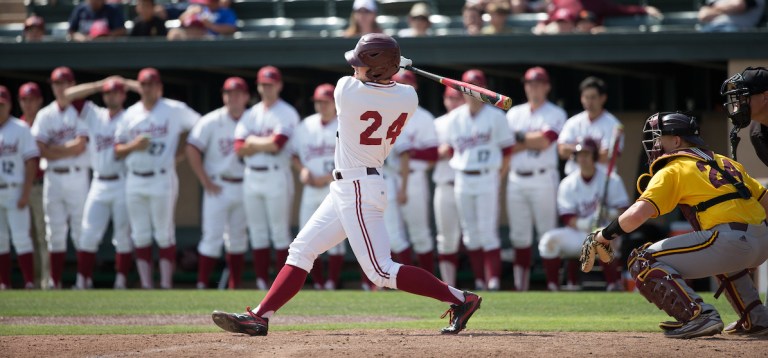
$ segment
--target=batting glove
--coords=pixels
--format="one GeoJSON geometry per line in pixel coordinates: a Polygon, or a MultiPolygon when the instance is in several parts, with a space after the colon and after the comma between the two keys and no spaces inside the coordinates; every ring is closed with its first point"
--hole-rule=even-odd
{"type": "Polygon", "coordinates": [[[409,59],[402,56],[401,55],[400,60],[399,67],[404,68],[410,66],[412,66],[412,60],[409,59]]]}

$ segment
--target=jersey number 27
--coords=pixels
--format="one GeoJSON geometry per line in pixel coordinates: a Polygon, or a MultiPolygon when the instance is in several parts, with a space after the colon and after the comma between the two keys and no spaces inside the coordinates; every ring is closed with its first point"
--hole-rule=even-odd
{"type": "MultiPolygon", "coordinates": [[[[373,120],[373,123],[360,134],[360,144],[367,145],[380,145],[382,142],[382,138],[372,138],[373,133],[382,125],[382,117],[380,113],[376,111],[367,111],[360,116],[360,120],[365,121],[373,120]]],[[[390,126],[387,131],[386,139],[391,139],[390,145],[394,144],[397,137],[399,136],[407,118],[407,113],[402,113],[390,126]]]]}

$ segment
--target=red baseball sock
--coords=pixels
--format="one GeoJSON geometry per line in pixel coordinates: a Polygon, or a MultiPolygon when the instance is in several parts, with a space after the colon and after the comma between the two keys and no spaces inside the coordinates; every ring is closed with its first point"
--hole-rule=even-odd
{"type": "Polygon", "coordinates": [[[329,255],[328,272],[328,280],[333,282],[334,288],[338,288],[340,281],[341,271],[343,266],[344,260],[344,255],[329,255]]]}
{"type": "Polygon", "coordinates": [[[515,248],[515,265],[521,266],[524,268],[530,268],[532,259],[532,250],[530,246],[526,248],[515,248]]]}
{"type": "Polygon", "coordinates": [[[115,266],[116,272],[125,275],[129,274],[132,264],[132,253],[116,253],[115,260],[115,266]]]}
{"type": "Polygon", "coordinates": [[[425,252],[427,253],[418,254],[419,266],[425,270],[430,273],[434,273],[434,256],[432,252],[425,252]]]}
{"type": "Polygon", "coordinates": [[[268,278],[268,274],[270,259],[270,252],[268,248],[266,249],[258,249],[252,250],[253,256],[253,262],[254,272],[257,279],[263,279],[265,283],[269,282],[268,278]]]}
{"type": "Polygon", "coordinates": [[[66,252],[49,252],[50,264],[50,276],[55,288],[61,288],[61,278],[63,273],[65,262],[66,252]]]}
{"type": "Polygon", "coordinates": [[[411,248],[410,247],[396,254],[397,259],[398,263],[400,263],[403,265],[412,265],[412,260],[413,252],[411,248]]]}
{"type": "Polygon", "coordinates": [[[175,263],[176,257],[176,246],[175,244],[168,247],[159,249],[159,256],[161,260],[164,259],[169,261],[172,265],[175,263]]]}
{"type": "Polygon", "coordinates": [[[485,283],[484,264],[484,254],[482,248],[477,250],[468,250],[468,254],[470,259],[470,262],[473,273],[476,280],[481,280],[485,283]]]}
{"type": "Polygon", "coordinates": [[[7,286],[5,287],[11,289],[11,278],[10,280],[11,272],[11,257],[10,252],[5,254],[0,254],[0,284],[7,286]]]}
{"type": "Polygon", "coordinates": [[[542,258],[542,262],[545,269],[546,278],[548,284],[553,284],[557,287],[559,287],[559,281],[558,279],[559,275],[559,271],[561,263],[561,259],[558,257],[550,259],[546,259],[542,258]]]}
{"type": "Polygon", "coordinates": [[[580,265],[579,261],[574,259],[569,259],[567,264],[568,278],[568,283],[575,284],[573,285],[578,285],[579,283],[579,275],[580,265]]]}
{"type": "Polygon", "coordinates": [[[324,284],[323,275],[323,264],[322,260],[318,257],[314,261],[312,269],[310,271],[310,275],[314,284],[318,285],[322,285],[324,284]]]}
{"type": "Polygon", "coordinates": [[[273,284],[260,304],[255,314],[260,317],[269,312],[275,312],[284,305],[300,291],[303,286],[309,272],[294,266],[288,265],[284,265],[278,274],[273,284]]]}
{"type": "Polygon", "coordinates": [[[240,288],[242,273],[244,265],[244,254],[226,254],[226,261],[229,268],[229,272],[228,289],[235,289],[240,288]]]}
{"type": "Polygon", "coordinates": [[[433,298],[440,301],[455,304],[460,304],[464,302],[459,299],[450,291],[449,286],[435,277],[435,276],[421,268],[413,266],[401,266],[398,272],[396,280],[398,289],[407,292],[414,294],[433,298]]]}
{"type": "Polygon", "coordinates": [[[495,249],[484,252],[485,274],[486,283],[492,278],[500,279],[501,263],[500,253],[500,249],[495,249]]]}
{"type": "Polygon", "coordinates": [[[88,279],[92,277],[96,255],[97,254],[89,252],[83,251],[77,251],[77,267],[78,273],[82,275],[84,279],[88,279]]]}
{"type": "Polygon", "coordinates": [[[198,273],[197,282],[198,284],[202,283],[207,288],[208,286],[210,274],[217,262],[217,258],[210,257],[199,253],[198,262],[198,273]]]}
{"type": "Polygon", "coordinates": [[[458,267],[459,261],[459,257],[458,253],[454,254],[439,254],[438,257],[438,261],[442,262],[446,261],[452,264],[456,267],[458,267]]]}
{"type": "Polygon", "coordinates": [[[151,246],[147,246],[149,247],[139,248],[135,248],[135,253],[137,261],[138,260],[142,260],[147,262],[150,263],[152,262],[152,250],[151,246]]]}
{"type": "Polygon", "coordinates": [[[29,283],[34,284],[34,261],[33,252],[23,254],[17,256],[18,263],[24,279],[25,285],[26,287],[29,283]]]}

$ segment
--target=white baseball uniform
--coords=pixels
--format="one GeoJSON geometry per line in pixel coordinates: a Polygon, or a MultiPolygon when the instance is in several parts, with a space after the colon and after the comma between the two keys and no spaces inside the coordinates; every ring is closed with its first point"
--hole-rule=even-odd
{"type": "MultiPolygon", "coordinates": [[[[402,211],[397,199],[398,190],[403,186],[402,178],[400,174],[400,168],[401,164],[400,157],[403,153],[411,149],[409,141],[401,139],[405,129],[404,127],[398,141],[395,142],[392,148],[391,153],[385,160],[382,175],[385,181],[387,188],[387,197],[388,203],[384,213],[384,220],[390,242],[391,251],[397,255],[400,263],[411,264],[411,245],[408,240],[402,211]]],[[[414,117],[410,117],[409,123],[414,117]]]]}
{"type": "MultiPolygon", "coordinates": [[[[80,155],[46,161],[43,191],[43,202],[45,211],[46,235],[51,263],[50,268],[51,286],[61,288],[60,280],[67,248],[67,235],[68,231],[76,250],[79,244],[82,226],[82,217],[89,186],[89,154],[85,152],[80,155]]],[[[86,100],[80,112],[72,104],[63,109],[54,101],[39,111],[32,127],[32,133],[36,140],[47,145],[62,146],[78,137],[87,137],[87,127],[81,117],[91,111],[94,104],[86,100]]]]}
{"type": "MultiPolygon", "coordinates": [[[[432,179],[435,184],[435,189],[433,201],[433,206],[436,229],[437,233],[436,238],[441,278],[450,285],[455,284],[456,276],[456,265],[458,261],[459,241],[461,237],[461,229],[454,188],[456,172],[450,167],[448,159],[442,159],[437,161],[433,170],[432,179]],[[442,261],[448,261],[447,265],[442,261]]],[[[435,119],[434,124],[439,143],[446,143],[449,135],[449,124],[447,114],[435,119]]]]}
{"type": "Polygon", "coordinates": [[[557,144],[556,140],[568,116],[563,109],[547,101],[533,112],[529,102],[511,108],[506,114],[511,132],[541,132],[553,142],[544,150],[535,150],[529,149],[517,152],[512,155],[506,193],[506,203],[510,229],[509,238],[512,246],[516,251],[514,270],[514,282],[517,291],[524,291],[528,289],[531,260],[531,250],[534,226],[539,236],[555,228],[557,222],[556,195],[559,181],[557,144]]]}
{"type": "MultiPolygon", "coordinates": [[[[580,139],[585,138],[591,138],[598,142],[601,150],[609,149],[615,128],[621,124],[619,120],[605,109],[594,121],[591,121],[586,111],[580,113],[568,119],[565,123],[558,139],[558,143],[577,144],[580,139]]],[[[565,167],[565,174],[568,175],[577,169],[578,167],[573,158],[569,158],[565,167]]],[[[624,135],[622,134],[619,145],[619,151],[623,151],[624,141],[624,135]]],[[[598,166],[605,168],[603,164],[598,163],[598,166]]]]}
{"type": "MultiPolygon", "coordinates": [[[[202,226],[203,236],[198,245],[198,252],[203,255],[214,258],[220,257],[223,245],[227,253],[236,254],[244,254],[247,250],[247,230],[245,214],[243,203],[243,178],[244,166],[234,151],[234,133],[239,120],[231,118],[225,106],[211,112],[201,118],[195,125],[187,138],[187,142],[199,150],[203,155],[205,172],[215,184],[221,187],[221,192],[217,195],[206,192],[203,198],[202,214],[203,218],[202,226]]],[[[247,109],[240,118],[245,118],[249,114],[247,109]]]]}

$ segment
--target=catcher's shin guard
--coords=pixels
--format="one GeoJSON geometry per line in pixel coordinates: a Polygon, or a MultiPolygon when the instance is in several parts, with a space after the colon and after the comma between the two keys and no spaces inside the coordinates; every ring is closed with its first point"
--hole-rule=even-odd
{"type": "Polygon", "coordinates": [[[633,250],[628,260],[629,272],[635,280],[637,289],[648,301],[653,303],[660,309],[664,311],[679,322],[687,322],[697,317],[701,311],[700,302],[694,301],[687,293],[684,287],[684,283],[678,274],[673,274],[660,267],[651,267],[656,261],[651,257],[650,253],[645,251],[645,247],[633,250]]]}
{"type": "Polygon", "coordinates": [[[733,309],[739,314],[739,319],[736,323],[736,327],[742,327],[747,330],[751,329],[753,324],[750,318],[750,312],[756,307],[762,304],[759,297],[748,304],[739,290],[739,286],[752,286],[751,278],[748,270],[744,270],[730,276],[726,274],[721,274],[716,276],[720,282],[720,286],[714,296],[717,300],[721,293],[725,292],[727,298],[733,309]],[[739,280],[747,280],[748,282],[739,284],[739,280]]]}

